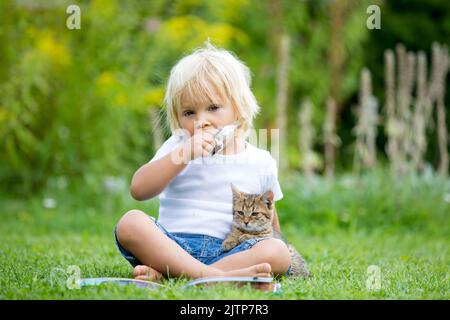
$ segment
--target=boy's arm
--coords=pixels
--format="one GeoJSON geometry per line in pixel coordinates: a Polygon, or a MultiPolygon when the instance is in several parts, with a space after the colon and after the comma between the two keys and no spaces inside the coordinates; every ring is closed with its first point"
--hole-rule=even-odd
{"type": "Polygon", "coordinates": [[[131,184],[131,195],[137,200],[146,200],[154,197],[160,194],[165,188],[186,166],[189,160],[202,156],[209,155],[214,147],[214,135],[218,129],[208,128],[203,130],[199,130],[192,137],[163,157],[159,159],[141,166],[133,176],[131,184]]]}
{"type": "Polygon", "coordinates": [[[273,210],[274,215],[273,222],[273,227],[277,232],[281,234],[280,226],[277,213],[275,206],[275,204],[273,210]]]}
{"type": "Polygon", "coordinates": [[[186,165],[186,163],[175,163],[172,159],[172,153],[178,153],[179,159],[183,159],[183,150],[182,146],[180,146],[160,159],[144,165],[140,167],[134,175],[132,179],[130,192],[134,199],[142,201],[142,200],[146,200],[154,197],[161,193],[168,184],[186,165]]]}

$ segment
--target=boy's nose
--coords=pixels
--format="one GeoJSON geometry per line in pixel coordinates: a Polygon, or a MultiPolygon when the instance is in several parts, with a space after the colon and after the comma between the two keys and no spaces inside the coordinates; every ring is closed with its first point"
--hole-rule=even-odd
{"type": "Polygon", "coordinates": [[[196,124],[196,128],[199,129],[206,129],[212,127],[212,125],[209,121],[205,121],[203,120],[201,121],[197,121],[196,124]]]}

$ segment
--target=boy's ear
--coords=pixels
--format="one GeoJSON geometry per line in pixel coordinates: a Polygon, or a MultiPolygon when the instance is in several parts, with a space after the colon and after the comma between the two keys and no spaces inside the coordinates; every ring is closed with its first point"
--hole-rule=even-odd
{"type": "Polygon", "coordinates": [[[233,201],[239,198],[240,198],[241,194],[241,191],[236,188],[233,184],[234,183],[230,183],[231,188],[233,196],[233,201]]]}
{"type": "Polygon", "coordinates": [[[260,199],[267,205],[268,209],[272,209],[273,202],[274,196],[273,192],[270,190],[268,190],[260,196],[260,199]]]}

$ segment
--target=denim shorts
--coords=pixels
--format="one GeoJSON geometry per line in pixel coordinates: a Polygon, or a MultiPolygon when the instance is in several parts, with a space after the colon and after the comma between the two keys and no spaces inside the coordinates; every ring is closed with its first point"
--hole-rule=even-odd
{"type": "MultiPolygon", "coordinates": [[[[164,234],[177,243],[181,248],[187,252],[193,257],[206,265],[210,265],[218,261],[227,256],[252,248],[257,242],[270,238],[268,237],[261,237],[249,239],[228,251],[223,251],[221,247],[223,239],[218,238],[206,235],[183,233],[170,233],[161,225],[156,221],[154,217],[148,216],[164,234]]],[[[117,228],[117,224],[114,230],[115,243],[123,257],[134,267],[142,264],[136,257],[122,247],[117,238],[116,230],[117,228]]]]}

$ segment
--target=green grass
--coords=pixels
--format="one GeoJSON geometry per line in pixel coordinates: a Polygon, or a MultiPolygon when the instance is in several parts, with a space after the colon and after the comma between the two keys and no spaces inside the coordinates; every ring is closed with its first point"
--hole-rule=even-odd
{"type": "Polygon", "coordinates": [[[390,179],[385,172],[376,172],[356,180],[344,175],[333,181],[321,179],[306,182],[296,175],[280,178],[285,198],[277,203],[283,233],[303,254],[313,275],[311,279],[305,280],[282,279],[282,292],[278,294],[260,292],[249,287],[237,288],[224,285],[206,288],[181,288],[186,280],[174,279],[165,282],[166,288],[158,290],[141,289],[130,286],[109,285],[69,290],[65,283],[67,276],[62,273],[71,265],[79,266],[82,277],[131,277],[131,266],[121,257],[114,244],[113,229],[116,222],[125,211],[136,207],[156,217],[158,200],[141,203],[132,200],[124,188],[109,193],[95,178],[64,188],[51,185],[45,192],[27,199],[1,197],[2,216],[0,250],[0,299],[449,299],[449,243],[450,181],[431,175],[400,180],[390,179]],[[369,265],[379,266],[381,273],[381,290],[369,291],[366,286],[369,265]],[[42,207],[43,197],[51,197],[57,200],[57,207],[50,209],[42,207]]]}

